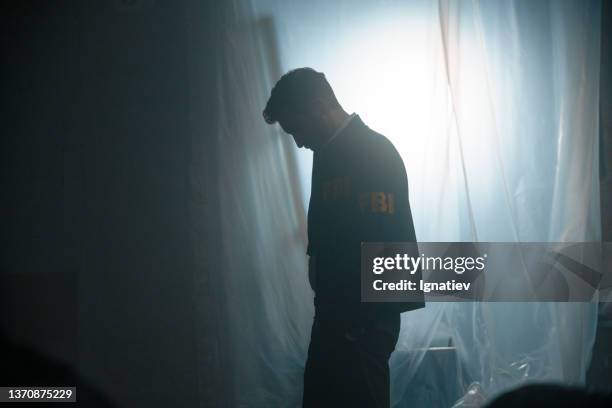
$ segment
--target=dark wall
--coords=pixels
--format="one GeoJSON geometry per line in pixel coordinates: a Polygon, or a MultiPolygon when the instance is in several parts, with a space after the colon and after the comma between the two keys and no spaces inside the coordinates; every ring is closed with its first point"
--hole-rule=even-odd
{"type": "Polygon", "coordinates": [[[14,2],[3,9],[2,194],[2,324],[8,339],[68,363],[119,406],[198,406],[194,311],[189,178],[191,131],[188,105],[193,93],[189,86],[193,67],[188,64],[190,48],[186,6],[178,1],[113,1],[83,2],[14,2]]]}
{"type": "Polygon", "coordinates": [[[601,139],[600,150],[601,197],[602,219],[602,240],[608,242],[612,241],[612,60],[612,2],[603,0],[602,5],[601,38],[601,59],[600,82],[600,135],[601,139]]]}
{"type": "MultiPolygon", "coordinates": [[[[603,0],[602,5],[601,37],[600,103],[600,193],[602,232],[602,241],[612,242],[612,60],[612,2],[603,0]]],[[[612,391],[612,303],[600,303],[600,313],[592,359],[587,375],[587,384],[592,387],[612,391]]]]}

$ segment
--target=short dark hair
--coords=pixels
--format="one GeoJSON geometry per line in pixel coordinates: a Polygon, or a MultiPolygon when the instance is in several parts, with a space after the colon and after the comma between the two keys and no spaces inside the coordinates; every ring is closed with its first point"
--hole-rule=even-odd
{"type": "Polygon", "coordinates": [[[268,124],[276,123],[285,112],[303,112],[307,110],[312,102],[318,98],[326,102],[333,107],[340,106],[333,91],[324,74],[311,68],[306,67],[292,70],[282,76],[272,89],[270,97],[263,112],[263,117],[268,124]]]}

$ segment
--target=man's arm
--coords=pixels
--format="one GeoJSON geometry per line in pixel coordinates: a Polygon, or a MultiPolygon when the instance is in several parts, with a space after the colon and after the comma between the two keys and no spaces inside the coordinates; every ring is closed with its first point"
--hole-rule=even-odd
{"type": "Polygon", "coordinates": [[[408,189],[406,173],[403,163],[399,157],[390,157],[385,162],[369,163],[361,177],[356,197],[361,230],[361,242],[414,242],[416,239],[408,197],[408,189]]]}
{"type": "MultiPolygon", "coordinates": [[[[409,202],[407,177],[403,162],[398,154],[388,154],[386,160],[371,161],[363,168],[366,172],[363,176],[357,192],[357,203],[360,237],[361,242],[416,242],[416,236],[409,202]]],[[[377,320],[383,314],[392,313],[399,313],[420,308],[424,306],[423,302],[411,301],[409,302],[394,302],[374,304],[362,304],[363,308],[371,319],[377,320]]],[[[415,245],[416,253],[412,256],[418,256],[418,249],[415,245]]],[[[391,246],[388,251],[393,251],[391,246]]]]}

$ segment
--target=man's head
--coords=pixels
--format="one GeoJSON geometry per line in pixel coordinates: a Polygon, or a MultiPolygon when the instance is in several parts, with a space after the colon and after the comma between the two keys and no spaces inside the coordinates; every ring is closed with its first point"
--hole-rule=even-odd
{"type": "Polygon", "coordinates": [[[323,145],[333,134],[338,125],[339,118],[346,114],[339,104],[330,85],[323,74],[310,68],[300,68],[291,71],[282,76],[271,91],[271,95],[263,112],[263,116],[267,123],[272,124],[278,122],[285,132],[292,135],[298,147],[304,147],[314,150],[323,145]]]}

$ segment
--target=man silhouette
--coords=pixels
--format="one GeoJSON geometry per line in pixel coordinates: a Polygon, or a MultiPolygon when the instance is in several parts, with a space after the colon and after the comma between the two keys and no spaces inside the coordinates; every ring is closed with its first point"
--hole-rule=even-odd
{"type": "Polygon", "coordinates": [[[273,88],[263,114],[265,121],[270,124],[278,122],[285,132],[292,135],[297,146],[313,150],[312,188],[308,212],[308,232],[309,278],[315,294],[315,313],[304,376],[303,407],[390,407],[388,358],[396,346],[400,328],[400,312],[422,307],[423,303],[360,303],[360,276],[361,242],[415,242],[416,238],[408,198],[408,185],[403,161],[390,141],[367,127],[357,114],[349,114],[341,107],[324,75],[310,68],[300,68],[283,75],[273,88]]]}

